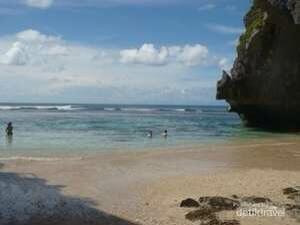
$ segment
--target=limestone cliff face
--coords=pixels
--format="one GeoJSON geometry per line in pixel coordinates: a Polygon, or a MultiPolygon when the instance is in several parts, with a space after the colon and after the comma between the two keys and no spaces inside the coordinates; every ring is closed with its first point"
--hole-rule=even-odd
{"type": "Polygon", "coordinates": [[[289,127],[300,128],[300,24],[300,0],[254,0],[253,5],[244,20],[246,31],[240,38],[240,42],[237,48],[237,56],[230,75],[223,71],[223,78],[218,82],[217,93],[217,99],[225,99],[231,106],[231,110],[238,113],[248,126],[271,127],[289,127]]]}

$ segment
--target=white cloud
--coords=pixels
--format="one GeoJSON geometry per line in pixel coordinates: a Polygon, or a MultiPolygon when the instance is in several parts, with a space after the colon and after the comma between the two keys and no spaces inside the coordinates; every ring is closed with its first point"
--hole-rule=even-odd
{"type": "Polygon", "coordinates": [[[208,54],[209,52],[207,47],[199,44],[193,46],[187,45],[183,47],[177,57],[179,61],[188,66],[194,66],[204,64],[208,56],[208,54]]]}
{"type": "Polygon", "coordinates": [[[201,6],[198,8],[198,11],[206,11],[211,10],[217,7],[216,6],[215,4],[205,4],[201,6]]]}
{"type": "Polygon", "coordinates": [[[11,46],[4,55],[2,55],[0,59],[0,63],[11,65],[20,65],[33,64],[35,65],[46,61],[50,59],[49,56],[56,56],[65,55],[69,52],[67,48],[59,37],[51,36],[44,35],[37,31],[29,29],[16,34],[14,38],[15,39],[11,46]]]}
{"type": "Polygon", "coordinates": [[[25,0],[25,4],[30,7],[45,9],[50,7],[53,4],[54,0],[25,0]]]}
{"type": "Polygon", "coordinates": [[[187,66],[194,66],[204,64],[208,56],[208,47],[199,44],[193,45],[195,46],[190,45],[180,46],[169,46],[171,47],[164,46],[157,48],[152,44],[143,44],[140,48],[134,49],[127,49],[120,51],[120,61],[123,63],[139,64],[150,65],[166,65],[172,63],[181,63],[187,66]]]}
{"type": "MultiPolygon", "coordinates": [[[[44,34],[36,30],[29,29],[12,35],[0,37],[0,68],[1,72],[0,95],[0,100],[5,101],[9,99],[23,101],[57,101],[117,103],[140,103],[144,102],[155,103],[186,103],[200,101],[198,91],[202,90],[209,85],[214,86],[215,82],[214,73],[206,74],[204,67],[209,66],[217,67],[226,65],[225,61],[219,62],[219,58],[210,53],[207,47],[199,44],[194,45],[168,46],[157,47],[152,44],[147,44],[135,49],[111,49],[85,45],[64,40],[60,36],[44,34]],[[140,66],[131,66],[137,62],[140,66]],[[194,69],[196,65],[202,66],[194,69]],[[169,90],[167,94],[164,90],[169,90]]],[[[209,98],[213,101],[214,93],[210,88],[209,98]]]]}
{"type": "Polygon", "coordinates": [[[146,64],[151,65],[163,65],[167,63],[168,55],[169,55],[168,50],[166,47],[161,47],[160,49],[156,49],[153,44],[143,44],[141,48],[137,49],[128,49],[120,51],[121,61],[121,62],[126,63],[146,64]]]}
{"type": "Polygon", "coordinates": [[[219,33],[226,34],[240,34],[244,32],[244,28],[235,27],[229,26],[218,24],[207,24],[206,27],[211,30],[219,33]]]}
{"type": "Polygon", "coordinates": [[[0,58],[0,62],[4,64],[13,65],[25,65],[28,61],[28,57],[26,47],[20,42],[14,42],[12,46],[5,54],[5,55],[0,58]]]}
{"type": "Polygon", "coordinates": [[[60,37],[52,36],[48,36],[44,34],[42,34],[38,31],[30,29],[17,33],[16,37],[22,41],[31,42],[44,42],[42,43],[51,42],[55,42],[60,41],[60,37]]]}

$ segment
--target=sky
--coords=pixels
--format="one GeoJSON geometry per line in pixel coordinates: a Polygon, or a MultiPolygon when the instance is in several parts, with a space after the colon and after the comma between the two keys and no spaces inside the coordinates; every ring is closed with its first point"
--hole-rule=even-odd
{"type": "Polygon", "coordinates": [[[224,70],[230,71],[235,57],[238,38],[244,30],[243,17],[251,5],[251,0],[9,0],[0,0],[0,102],[33,102],[131,104],[170,104],[201,105],[223,104],[215,100],[216,83],[224,70]]]}

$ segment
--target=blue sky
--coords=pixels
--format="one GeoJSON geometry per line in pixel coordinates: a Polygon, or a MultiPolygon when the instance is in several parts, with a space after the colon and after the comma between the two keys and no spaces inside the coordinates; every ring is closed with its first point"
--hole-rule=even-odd
{"type": "Polygon", "coordinates": [[[235,56],[235,50],[238,37],[243,31],[243,17],[250,6],[250,0],[84,0],[4,0],[0,0],[0,68],[1,72],[0,101],[5,102],[67,102],[149,104],[218,104],[215,100],[215,86],[223,68],[229,71],[235,56]]]}

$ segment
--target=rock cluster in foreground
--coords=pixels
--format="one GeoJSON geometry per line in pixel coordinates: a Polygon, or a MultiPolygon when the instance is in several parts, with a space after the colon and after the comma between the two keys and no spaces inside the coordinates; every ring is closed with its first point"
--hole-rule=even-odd
{"type": "MultiPolygon", "coordinates": [[[[185,215],[186,219],[194,222],[199,220],[201,225],[240,225],[240,221],[235,219],[229,220],[223,220],[219,218],[219,213],[226,211],[233,211],[238,215],[239,212],[248,212],[252,213],[265,212],[270,212],[270,210],[276,213],[283,213],[282,217],[283,216],[290,216],[300,222],[300,187],[290,187],[283,190],[283,193],[286,197],[294,202],[293,204],[286,204],[277,202],[273,202],[271,199],[263,197],[252,196],[240,197],[234,195],[230,198],[218,196],[207,197],[200,197],[198,201],[191,198],[186,199],[181,202],[180,207],[185,208],[193,208],[190,212],[185,215]],[[257,209],[258,211],[253,212],[253,209],[257,209]]],[[[262,216],[260,215],[256,215],[252,214],[252,216],[262,216]]]]}
{"type": "Polygon", "coordinates": [[[224,99],[231,105],[231,111],[238,113],[247,126],[252,126],[270,128],[300,128],[300,40],[300,0],[254,0],[252,7],[244,19],[246,29],[240,38],[239,44],[237,48],[237,56],[230,74],[224,71],[222,79],[218,82],[217,89],[217,99],[224,99]]]}

